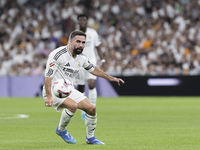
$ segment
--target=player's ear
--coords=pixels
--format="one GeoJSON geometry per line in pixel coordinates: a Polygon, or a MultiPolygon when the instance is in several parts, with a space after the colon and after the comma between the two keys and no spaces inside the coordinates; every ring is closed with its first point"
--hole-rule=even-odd
{"type": "Polygon", "coordinates": [[[73,40],[71,38],[70,43],[71,45],[73,41],[73,40]]]}

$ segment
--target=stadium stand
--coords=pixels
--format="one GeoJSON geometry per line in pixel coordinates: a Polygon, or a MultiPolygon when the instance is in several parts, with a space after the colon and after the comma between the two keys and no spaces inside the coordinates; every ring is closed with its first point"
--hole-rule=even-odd
{"type": "Polygon", "coordinates": [[[145,75],[200,75],[200,12],[200,0],[162,0],[94,0],[42,0],[38,1],[28,0],[0,0],[0,76],[42,75],[43,75],[46,61],[50,51],[61,45],[66,45],[70,32],[77,28],[77,15],[81,13],[86,13],[89,17],[88,25],[98,31],[102,42],[102,49],[107,60],[105,71],[109,74],[114,75],[128,76],[145,75]]]}

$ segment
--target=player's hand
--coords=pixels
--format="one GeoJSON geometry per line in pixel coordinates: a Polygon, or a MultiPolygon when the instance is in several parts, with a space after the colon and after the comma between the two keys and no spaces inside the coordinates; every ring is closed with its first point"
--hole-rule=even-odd
{"type": "Polygon", "coordinates": [[[46,107],[50,107],[54,105],[54,101],[53,101],[52,97],[47,97],[47,99],[45,101],[45,105],[46,107]]]}
{"type": "Polygon", "coordinates": [[[121,78],[117,78],[113,77],[114,78],[110,81],[117,82],[120,87],[120,83],[124,84],[125,83],[121,78]]]}

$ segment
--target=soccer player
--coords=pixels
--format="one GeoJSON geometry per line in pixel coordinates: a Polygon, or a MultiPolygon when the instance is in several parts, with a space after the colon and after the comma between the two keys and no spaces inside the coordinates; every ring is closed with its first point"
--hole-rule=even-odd
{"type": "MultiPolygon", "coordinates": [[[[84,32],[87,36],[85,45],[84,49],[83,54],[86,55],[92,64],[95,65],[97,64],[96,51],[95,53],[96,49],[101,60],[101,63],[105,63],[105,59],[103,59],[103,55],[101,50],[100,48],[101,42],[99,38],[98,34],[94,29],[87,27],[88,20],[88,16],[84,14],[80,14],[77,18],[79,26],[79,30],[84,32]]],[[[85,85],[88,81],[89,91],[88,97],[91,103],[96,106],[97,97],[97,93],[95,85],[97,77],[91,74],[83,69],[82,68],[79,72],[79,74],[75,79],[75,84],[77,85],[77,89],[81,92],[84,93],[85,91],[85,85]]],[[[85,119],[85,112],[83,111],[81,111],[82,119],[85,119]]]]}
{"type": "Polygon", "coordinates": [[[71,94],[66,98],[58,98],[53,94],[51,89],[54,81],[58,80],[63,78],[68,80],[73,81],[73,79],[78,73],[81,67],[82,67],[87,71],[96,76],[104,78],[110,81],[117,82],[119,86],[120,84],[125,82],[121,79],[110,76],[97,67],[92,64],[86,56],[82,54],[86,41],[86,34],[81,31],[74,31],[71,35],[71,39],[69,44],[65,46],[60,47],[51,52],[47,61],[45,73],[45,79],[44,84],[43,95],[45,102],[45,106],[49,107],[52,106],[58,111],[60,111],[63,109],[58,127],[56,128],[56,132],[65,142],[74,144],[77,141],[67,132],[66,128],[78,108],[86,112],[85,120],[86,130],[87,135],[86,136],[86,143],[93,144],[104,145],[104,143],[94,137],[94,132],[96,127],[97,119],[96,108],[88,99],[85,95],[74,88],[71,94]]]}

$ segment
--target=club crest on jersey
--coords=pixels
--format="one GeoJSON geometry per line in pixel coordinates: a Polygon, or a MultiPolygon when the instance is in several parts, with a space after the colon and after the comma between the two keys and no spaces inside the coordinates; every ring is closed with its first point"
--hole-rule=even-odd
{"type": "Polygon", "coordinates": [[[78,67],[80,67],[80,61],[78,64],[78,67]]]}

